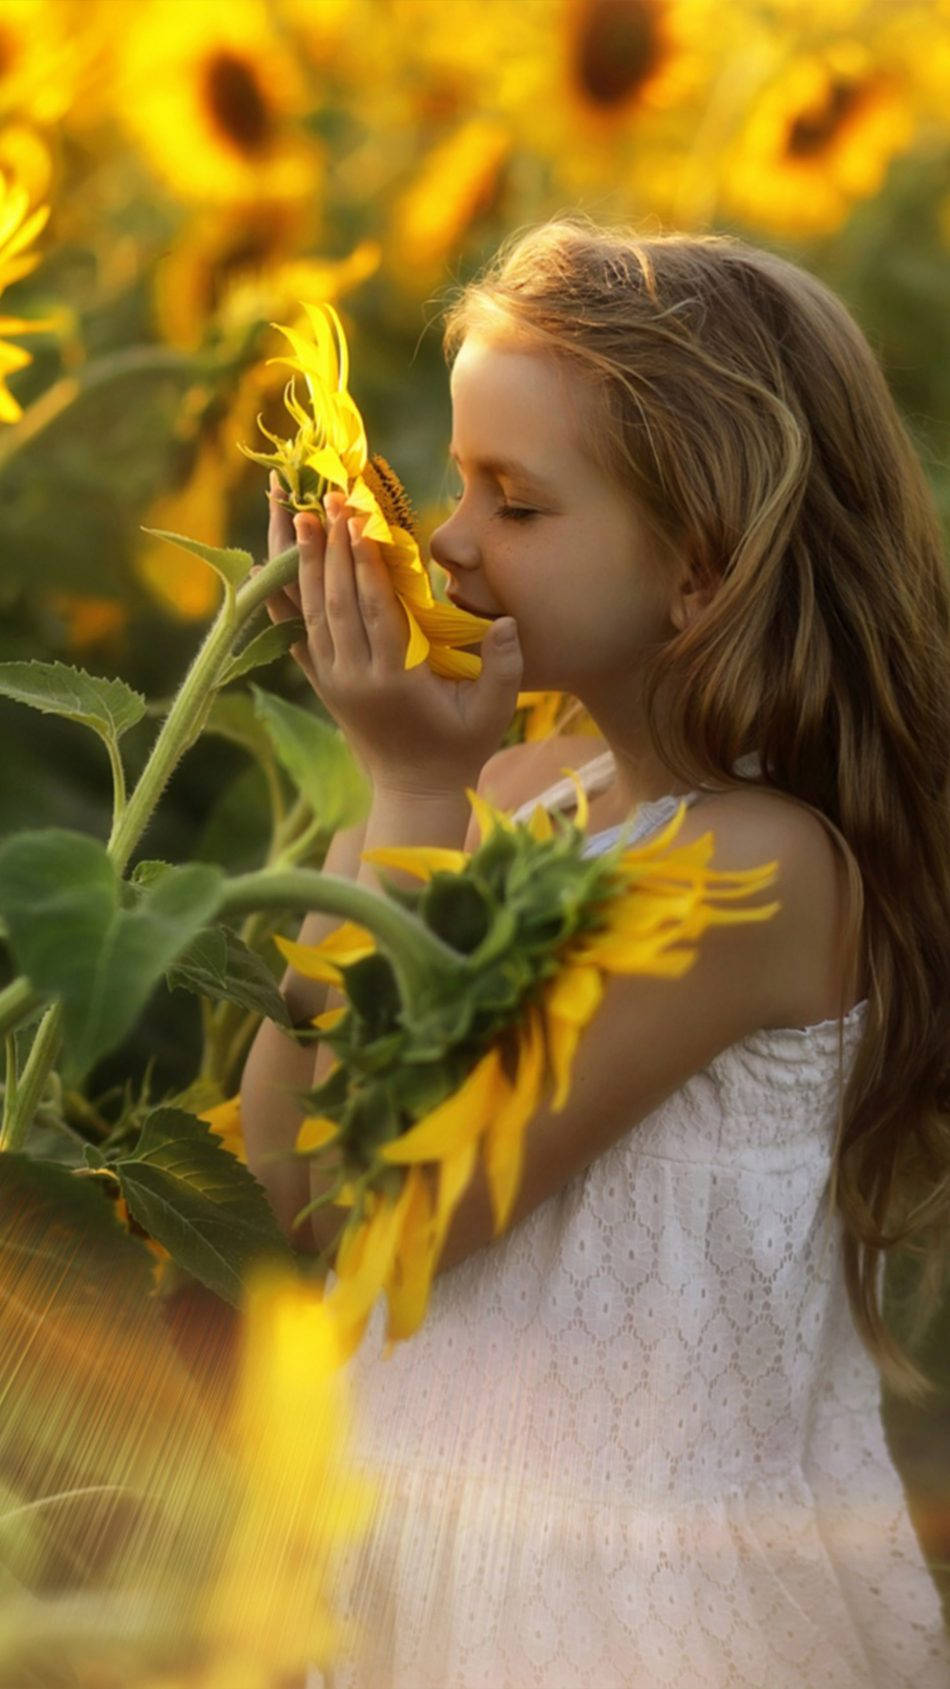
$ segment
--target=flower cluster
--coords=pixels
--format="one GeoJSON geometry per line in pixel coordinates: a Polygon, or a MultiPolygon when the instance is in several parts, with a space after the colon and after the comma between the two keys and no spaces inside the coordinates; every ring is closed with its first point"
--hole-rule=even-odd
{"type": "Polygon", "coordinates": [[[258,425],[276,449],[269,454],[240,447],[246,456],[279,472],[293,510],[314,510],[323,517],[323,495],[330,486],[344,492],[347,512],[364,516],[363,537],[375,540],[390,571],[396,596],[406,616],[408,639],[404,666],[409,669],[427,660],[434,672],[449,678],[475,678],[481,671],[481,659],[462,648],[480,641],[491,625],[489,620],[437,601],[413,531],[411,505],[395,473],[381,456],[369,456],[364,425],[358,408],[348,391],[349,358],[344,329],[332,304],[303,305],[312,333],[310,339],[298,328],[276,325],[289,341],[295,355],[271,361],[288,363],[305,381],[309,405],[299,400],[294,376],[284,390],[284,403],[296,429],[290,438],[278,438],[258,418],[258,425]]]}
{"type": "Polygon", "coordinates": [[[412,1335],[424,1319],[433,1277],[454,1212],[481,1159],[491,1200],[496,1236],[509,1221],[521,1174],[525,1128],[553,1083],[552,1110],[564,1108],[579,1036],[598,1009],[609,974],[682,975],[695,961],[694,943],[711,924],[768,919],[779,905],[720,908],[771,883],[778,864],[732,874],[711,869],[712,834],[671,851],[686,806],[652,840],[627,850],[622,839],[603,857],[584,859],[587,801],[580,789],[576,822],[551,817],[539,807],[527,826],[519,826],[469,790],[482,835],[475,853],[415,847],[369,851],[366,860],[418,875],[422,890],[385,889],[459,955],[457,971],[420,1001],[403,1001],[394,969],[368,932],[350,921],[313,948],[278,939],[283,956],[300,972],[341,987],[349,1001],[314,1020],[338,1059],[328,1077],[314,1090],[295,1145],[298,1155],[327,1163],[324,1190],[302,1213],[330,1200],[348,1210],[333,1263],[337,1281],[328,1296],[347,1353],[359,1343],[378,1294],[387,1294],[389,1344],[412,1335]]]}

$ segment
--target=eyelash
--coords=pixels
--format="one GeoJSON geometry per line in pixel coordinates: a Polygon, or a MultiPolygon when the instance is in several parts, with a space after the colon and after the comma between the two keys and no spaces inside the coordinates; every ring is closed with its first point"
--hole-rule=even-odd
{"type": "MultiPolygon", "coordinates": [[[[501,506],[496,513],[500,518],[520,522],[524,522],[539,515],[539,512],[529,508],[514,506],[501,506]]],[[[457,505],[461,500],[463,493],[453,493],[451,498],[457,505]]]]}

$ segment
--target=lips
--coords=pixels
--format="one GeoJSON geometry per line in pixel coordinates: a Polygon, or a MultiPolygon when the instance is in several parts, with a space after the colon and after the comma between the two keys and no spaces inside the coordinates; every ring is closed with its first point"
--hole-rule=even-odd
{"type": "Polygon", "coordinates": [[[447,591],[447,598],[457,608],[485,619],[494,620],[500,616],[501,612],[495,613],[484,610],[470,604],[454,593],[447,591]]]}

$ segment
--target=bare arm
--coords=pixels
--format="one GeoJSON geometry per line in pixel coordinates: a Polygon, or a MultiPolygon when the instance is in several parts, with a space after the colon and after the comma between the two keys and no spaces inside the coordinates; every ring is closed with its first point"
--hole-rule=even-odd
{"type": "MultiPolygon", "coordinates": [[[[261,1158],[271,1151],[292,1149],[304,1115],[294,1095],[307,1090],[324,1078],[333,1057],[328,1047],[297,1043],[274,1023],[264,1019],[245,1061],[241,1085],[241,1113],[247,1165],[266,1191],[280,1227],[298,1252],[315,1254],[319,1248],[308,1221],[292,1231],[292,1220],[319,1190],[306,1163],[290,1161],[266,1163],[261,1158]]],[[[415,797],[375,799],[367,821],[334,837],[323,866],[325,871],[377,888],[379,882],[371,865],[360,863],[360,851],[376,846],[415,843],[460,845],[460,830],[469,827],[463,846],[470,851],[477,842],[477,828],[463,793],[457,799],[425,801],[415,797]]],[[[309,1020],[343,998],[333,989],[307,979],[288,966],[279,986],[294,1023],[309,1020]]],[[[316,944],[339,924],[339,917],[309,914],[297,935],[300,943],[316,944]]],[[[485,765],[478,787],[490,779],[495,758],[485,765]]],[[[393,879],[411,886],[419,883],[394,872],[393,879]]]]}
{"type": "MultiPolygon", "coordinates": [[[[289,1161],[261,1164],[261,1157],[269,1151],[292,1149],[303,1115],[293,1093],[308,1090],[314,1082],[315,1054],[312,1043],[299,1044],[269,1019],[263,1020],[248,1054],[241,1081],[241,1115],[247,1165],[265,1189],[280,1226],[297,1250],[310,1254],[317,1252],[310,1226],[305,1222],[292,1233],[291,1221],[310,1199],[310,1184],[307,1164],[289,1161]]],[[[314,1017],[327,1006],[328,986],[306,979],[288,966],[279,987],[295,1024],[314,1017]]],[[[325,872],[356,880],[367,823],[362,823],[334,836],[323,865],[325,872]]],[[[341,923],[336,915],[308,914],[297,937],[301,943],[315,944],[341,923]]]]}

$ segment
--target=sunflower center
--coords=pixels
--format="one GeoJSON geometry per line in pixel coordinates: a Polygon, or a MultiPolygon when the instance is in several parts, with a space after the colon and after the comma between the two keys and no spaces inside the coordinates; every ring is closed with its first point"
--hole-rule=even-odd
{"type": "Polygon", "coordinates": [[[0,77],[6,75],[14,65],[18,54],[18,45],[14,36],[8,31],[0,28],[0,77]]]}
{"type": "Polygon", "coordinates": [[[410,500],[396,473],[386,459],[379,454],[373,454],[367,461],[362,474],[364,480],[376,499],[387,523],[405,530],[414,536],[414,514],[410,500]]]}
{"type": "Polygon", "coordinates": [[[205,65],[205,95],[213,121],[226,140],[241,152],[251,156],[259,155],[269,138],[271,127],[270,113],[253,67],[246,59],[226,50],[218,50],[205,65]]]}
{"type": "Polygon", "coordinates": [[[654,75],[662,60],[662,46],[657,26],[658,17],[656,0],[590,0],[576,41],[576,67],[579,84],[584,94],[595,106],[611,108],[626,102],[654,75]]]}
{"type": "Polygon", "coordinates": [[[798,159],[814,158],[825,151],[860,103],[863,91],[861,84],[853,80],[834,77],[830,82],[823,104],[799,115],[789,128],[786,150],[788,156],[798,159]]]}

